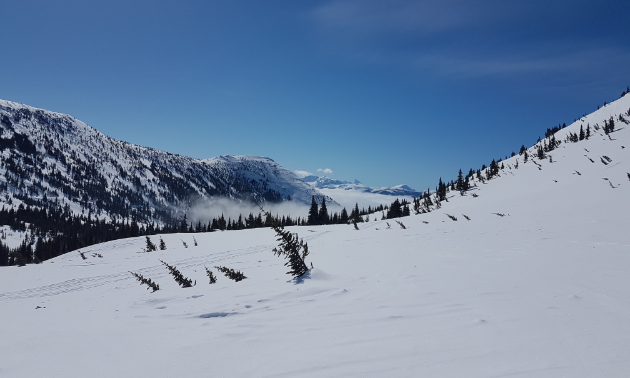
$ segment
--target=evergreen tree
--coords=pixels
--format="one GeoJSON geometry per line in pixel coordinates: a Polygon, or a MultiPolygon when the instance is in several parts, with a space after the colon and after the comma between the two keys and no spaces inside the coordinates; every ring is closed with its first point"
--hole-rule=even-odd
{"type": "Polygon", "coordinates": [[[320,224],[328,224],[329,222],[329,215],[327,210],[325,197],[323,197],[321,207],[319,211],[318,218],[320,224]]]}
{"type": "Polygon", "coordinates": [[[455,185],[455,189],[460,191],[463,190],[464,181],[463,178],[462,170],[460,169],[459,171],[457,180],[455,185]]]}
{"type": "Polygon", "coordinates": [[[146,240],[146,244],[145,251],[148,252],[156,251],[157,249],[156,245],[152,242],[149,236],[145,236],[146,240]]]}
{"type": "Polygon", "coordinates": [[[293,234],[282,227],[277,226],[273,228],[276,233],[277,239],[280,243],[278,247],[273,249],[274,255],[275,255],[289,259],[284,265],[290,267],[290,271],[286,273],[295,277],[299,277],[306,273],[308,270],[305,260],[309,253],[307,244],[302,239],[298,239],[297,234],[293,234]]]}
{"type": "Polygon", "coordinates": [[[217,282],[217,280],[216,276],[214,276],[213,272],[208,269],[208,268],[204,266],[206,273],[209,278],[210,284],[213,284],[217,282]]]}
{"type": "Polygon", "coordinates": [[[162,238],[161,236],[160,238],[159,249],[161,250],[165,250],[167,249],[165,243],[162,238]]]}
{"type": "Polygon", "coordinates": [[[444,201],[446,198],[446,186],[442,181],[440,177],[438,186],[436,189],[436,194],[439,202],[440,201],[444,201]]]}
{"type": "Polygon", "coordinates": [[[192,280],[183,276],[181,272],[177,270],[175,266],[172,266],[161,260],[159,261],[161,261],[163,265],[165,265],[174,279],[182,288],[186,288],[194,286],[192,280]]]}
{"type": "Polygon", "coordinates": [[[145,278],[140,274],[132,272],[129,272],[142,284],[140,285],[144,284],[148,286],[147,290],[149,289],[153,289],[152,293],[158,290],[159,290],[159,285],[151,280],[152,279],[145,278]]]}
{"type": "Polygon", "coordinates": [[[139,227],[135,215],[132,219],[132,221],[130,227],[130,236],[133,237],[134,237],[139,235],[139,227]]]}
{"type": "Polygon", "coordinates": [[[247,278],[242,272],[238,271],[236,271],[233,269],[221,266],[215,266],[215,268],[224,274],[228,278],[237,282],[247,278]]]}
{"type": "Polygon", "coordinates": [[[403,216],[403,212],[402,207],[400,202],[397,198],[391,205],[387,213],[387,219],[397,218],[403,216]]]}
{"type": "Polygon", "coordinates": [[[184,233],[189,231],[188,230],[187,215],[185,214],[181,222],[180,227],[180,232],[184,233]]]}
{"type": "Polygon", "coordinates": [[[344,224],[348,223],[349,217],[346,208],[344,207],[341,212],[339,219],[339,222],[343,224],[344,224]]]}
{"type": "Polygon", "coordinates": [[[355,207],[352,212],[351,217],[354,222],[361,222],[362,220],[360,216],[360,212],[358,207],[358,203],[355,203],[355,207]]]}
{"type": "Polygon", "coordinates": [[[307,220],[308,225],[318,225],[319,221],[318,216],[319,218],[318,205],[313,195],[312,197],[312,201],[308,216],[308,222],[307,220]]]}

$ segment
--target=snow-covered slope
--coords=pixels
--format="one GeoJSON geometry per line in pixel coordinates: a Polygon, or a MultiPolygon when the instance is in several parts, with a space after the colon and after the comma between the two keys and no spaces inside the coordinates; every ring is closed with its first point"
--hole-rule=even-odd
{"type": "Polygon", "coordinates": [[[122,142],[108,137],[73,117],[7,101],[0,100],[0,142],[2,165],[0,169],[0,203],[16,207],[21,203],[37,206],[44,204],[68,206],[74,211],[90,210],[94,213],[127,217],[133,208],[145,219],[167,220],[179,211],[186,211],[196,200],[216,196],[256,202],[295,200],[310,205],[311,196],[322,197],[321,193],[304,183],[295,175],[270,159],[256,156],[227,156],[206,160],[200,160],[122,142]]]}
{"type": "MultiPolygon", "coordinates": [[[[231,183],[231,189],[238,189],[240,185],[241,187],[245,188],[253,182],[259,183],[263,190],[279,193],[281,198],[285,199],[289,198],[301,204],[310,204],[313,196],[321,202],[322,194],[317,190],[312,188],[301,180],[292,172],[281,166],[269,158],[257,156],[247,155],[235,156],[229,155],[203,160],[202,162],[216,171],[223,172],[222,179],[231,183]]],[[[327,201],[334,203],[333,199],[327,197],[327,201]]]]}
{"type": "Polygon", "coordinates": [[[400,219],[406,229],[391,220],[361,223],[359,232],[346,225],[290,228],[308,242],[313,269],[302,281],[289,280],[284,262],[270,251],[277,244],[272,229],[261,229],[195,234],[199,246],[193,247],[191,234],[163,235],[168,250],[142,254],[143,238],[119,240],[83,249],[87,260],[72,252],[35,266],[0,268],[0,352],[2,377],[221,376],[268,377],[560,377],[622,377],[630,372],[630,305],[627,292],[630,263],[630,215],[630,128],[618,116],[630,111],[630,96],[626,96],[555,134],[558,141],[588,125],[592,128],[613,116],[618,126],[609,138],[598,129],[589,140],[562,144],[543,160],[523,161],[523,155],[506,160],[497,177],[485,182],[474,180],[473,189],[463,196],[451,191],[440,209],[400,219]],[[236,284],[220,274],[217,284],[208,285],[204,266],[216,272],[215,264],[243,271],[248,278],[236,284]],[[159,259],[174,265],[198,284],[192,288],[179,288],[159,259]],[[152,294],[137,283],[128,271],[138,272],[160,284],[160,290],[152,294]]]}

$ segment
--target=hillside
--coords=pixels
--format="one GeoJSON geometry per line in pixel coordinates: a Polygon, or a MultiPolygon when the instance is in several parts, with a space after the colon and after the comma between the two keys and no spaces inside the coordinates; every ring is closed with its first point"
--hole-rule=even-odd
{"type": "Polygon", "coordinates": [[[142,221],[170,222],[179,218],[199,201],[215,197],[258,203],[279,202],[291,200],[301,204],[310,204],[312,196],[321,199],[323,195],[271,159],[257,156],[222,156],[214,159],[200,160],[136,145],[112,139],[73,117],[7,101],[0,100],[0,147],[2,151],[2,166],[0,170],[0,204],[18,209],[20,203],[26,206],[67,208],[75,214],[86,213],[108,218],[130,218],[132,214],[142,221]]]}
{"type": "Polygon", "coordinates": [[[0,268],[0,355],[9,356],[0,366],[3,377],[132,376],[162,377],[185,376],[306,377],[480,377],[511,376],[540,377],[624,377],[630,370],[630,358],[626,352],[630,339],[630,302],[626,299],[630,264],[629,208],[630,202],[630,96],[625,96],[557,132],[554,138],[562,143],[538,157],[538,147],[550,143],[548,138],[524,153],[498,163],[498,172],[489,174],[489,168],[470,178],[471,189],[463,194],[448,190],[439,208],[434,204],[424,213],[399,219],[405,230],[393,220],[371,220],[360,224],[357,232],[352,225],[290,227],[308,242],[313,269],[301,280],[290,280],[283,260],[270,252],[277,243],[272,229],[162,235],[168,249],[143,254],[144,237],[115,241],[84,248],[85,261],[76,251],[33,266],[0,268]],[[197,282],[193,288],[180,289],[160,260],[176,266],[184,275],[197,282]],[[217,265],[238,269],[248,278],[235,283],[216,271],[217,265]],[[128,272],[137,272],[157,282],[161,290],[151,293],[128,272]],[[569,141],[582,127],[592,130],[589,139],[569,141]],[[214,270],[219,282],[210,286],[204,267],[214,270]],[[607,135],[602,128],[613,117],[614,131],[607,135]]]}

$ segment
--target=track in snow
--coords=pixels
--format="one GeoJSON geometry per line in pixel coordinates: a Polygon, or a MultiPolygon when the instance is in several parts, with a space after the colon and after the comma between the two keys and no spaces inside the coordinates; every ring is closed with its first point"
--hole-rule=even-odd
{"type": "MultiPolygon", "coordinates": [[[[128,271],[113,274],[73,279],[39,287],[11,292],[0,293],[0,301],[4,301],[37,297],[46,297],[89,289],[112,283],[121,281],[136,280],[128,271]]],[[[215,264],[219,262],[234,258],[258,253],[271,251],[276,245],[259,245],[243,249],[231,250],[178,260],[170,263],[178,268],[189,269],[215,264]]],[[[161,263],[153,266],[135,270],[141,274],[146,275],[150,274],[152,278],[156,279],[161,278],[169,274],[161,263]]],[[[309,235],[303,238],[306,241],[316,239],[329,232],[327,231],[313,235],[309,235]]],[[[133,245],[133,242],[123,242],[113,245],[108,245],[105,249],[133,245]]],[[[100,250],[100,248],[90,249],[88,253],[92,253],[100,250]]]]}

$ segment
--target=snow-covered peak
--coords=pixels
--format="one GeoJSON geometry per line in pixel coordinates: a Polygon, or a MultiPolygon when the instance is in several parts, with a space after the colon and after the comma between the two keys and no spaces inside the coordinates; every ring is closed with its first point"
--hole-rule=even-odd
{"type": "Polygon", "coordinates": [[[197,201],[214,197],[226,197],[240,201],[273,202],[291,200],[309,205],[313,195],[320,200],[324,195],[269,158],[251,155],[221,156],[210,159],[200,160],[112,139],[73,117],[0,99],[0,136],[2,143],[2,160],[4,164],[0,169],[0,184],[7,187],[0,192],[0,204],[16,207],[20,204],[40,206],[45,198],[47,205],[69,207],[74,213],[91,212],[99,216],[129,218],[132,211],[147,221],[155,220],[164,222],[185,212],[197,201]]]}
{"type": "MultiPolygon", "coordinates": [[[[332,189],[346,191],[354,191],[358,193],[364,193],[379,194],[393,196],[400,196],[411,197],[418,196],[422,193],[418,192],[406,185],[399,185],[391,187],[372,188],[364,185],[360,181],[355,179],[354,182],[338,180],[324,176],[318,176],[311,175],[301,179],[317,189],[332,189]]],[[[327,194],[334,198],[336,196],[327,190],[327,194]]]]}

